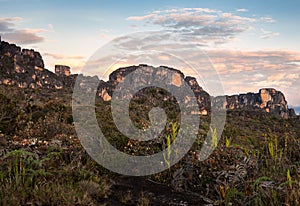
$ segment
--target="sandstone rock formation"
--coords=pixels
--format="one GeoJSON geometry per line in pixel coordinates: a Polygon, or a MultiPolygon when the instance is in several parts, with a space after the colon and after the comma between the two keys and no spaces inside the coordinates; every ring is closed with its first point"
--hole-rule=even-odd
{"type": "Polygon", "coordinates": [[[69,66],[63,65],[55,65],[55,74],[59,76],[70,76],[71,74],[71,70],[69,66]]]}
{"type": "Polygon", "coordinates": [[[1,73],[0,80],[0,84],[12,85],[16,85],[22,88],[49,88],[62,89],[63,85],[62,81],[59,80],[55,74],[48,70],[44,68],[44,64],[41,54],[33,50],[26,49],[22,49],[16,45],[1,41],[0,48],[0,69],[1,73]]]}
{"type": "MultiPolygon", "coordinates": [[[[209,94],[202,89],[198,84],[195,78],[190,76],[185,77],[183,73],[179,70],[163,66],[159,68],[164,68],[173,71],[173,75],[169,78],[170,84],[178,88],[183,84],[182,80],[184,80],[193,90],[199,106],[200,114],[205,115],[209,114],[210,108],[210,98],[209,94]]],[[[144,64],[139,64],[141,65],[127,67],[116,70],[109,75],[109,82],[100,82],[99,92],[99,96],[105,101],[111,100],[112,93],[113,93],[116,86],[120,82],[126,78],[126,76],[137,69],[142,68],[146,69],[149,68],[154,68],[144,64]]],[[[150,74],[163,81],[167,81],[165,75],[167,75],[159,70],[156,72],[150,74]]],[[[129,79],[134,85],[136,81],[139,82],[143,82],[147,83],[148,79],[142,79],[145,77],[142,75],[137,79],[129,79]]],[[[189,104],[191,97],[189,96],[185,96],[185,104],[189,104]]],[[[166,101],[170,99],[170,97],[166,97],[165,100],[166,101]]],[[[153,70],[150,69],[149,72],[153,70]]]]}
{"type": "Polygon", "coordinates": [[[188,76],[184,78],[186,79],[185,80],[189,86],[190,86],[194,93],[196,98],[199,106],[201,116],[202,115],[206,115],[210,112],[211,104],[211,99],[209,94],[205,91],[204,91],[202,87],[200,87],[196,79],[196,78],[188,76]]]}
{"type": "MultiPolygon", "coordinates": [[[[200,114],[205,116],[211,112],[211,106],[221,109],[234,110],[240,110],[257,111],[269,113],[281,116],[283,118],[295,117],[296,115],[294,109],[289,109],[283,93],[272,88],[268,88],[260,89],[258,93],[249,93],[236,95],[226,96],[226,102],[220,101],[224,97],[216,97],[212,98],[209,94],[200,87],[196,79],[196,78],[188,76],[184,77],[184,75],[181,71],[171,68],[165,67],[175,72],[171,79],[171,83],[175,86],[180,87],[182,83],[180,79],[184,79],[193,91],[197,100],[199,106],[200,114]]],[[[127,75],[139,68],[144,67],[150,67],[144,64],[137,66],[133,66],[119,69],[111,73],[109,77],[109,82],[101,82],[99,89],[99,96],[105,101],[110,101],[113,92],[116,85],[120,82],[125,79],[127,75]]],[[[185,102],[187,105],[192,97],[186,96],[185,98],[185,102]]],[[[145,81],[141,79],[133,79],[131,80],[134,84],[134,81],[145,81]]],[[[163,75],[161,74],[152,74],[155,75],[163,75]]]]}
{"type": "MultiPolygon", "coordinates": [[[[47,88],[60,89],[64,88],[73,89],[78,74],[71,74],[70,67],[62,65],[55,65],[55,73],[44,68],[44,63],[41,55],[37,51],[26,49],[22,49],[14,44],[10,44],[0,40],[0,84],[13,85],[23,88],[47,88]]],[[[184,80],[191,88],[197,100],[200,112],[194,112],[203,115],[208,115],[211,111],[211,106],[221,109],[234,110],[247,110],[264,112],[278,115],[284,118],[295,117],[296,115],[294,109],[289,109],[283,93],[272,88],[260,89],[258,93],[249,93],[237,95],[226,96],[226,102],[221,101],[222,97],[216,97],[212,98],[209,94],[200,87],[195,77],[186,76],[179,70],[162,66],[158,67],[173,71],[172,76],[167,78],[163,70],[157,70],[152,74],[161,81],[168,81],[174,88],[178,88],[182,86],[184,80]]],[[[127,75],[140,68],[146,69],[152,67],[141,63],[140,65],[127,67],[118,69],[111,73],[107,82],[100,80],[97,90],[97,95],[103,101],[110,101],[113,93],[117,85],[126,78],[127,75]]],[[[156,101],[161,98],[165,101],[176,101],[171,96],[161,91],[155,90],[159,93],[157,97],[153,97],[146,101],[156,101]]],[[[148,82],[141,74],[139,78],[129,80],[133,83],[138,83],[148,82]]],[[[142,91],[133,97],[136,99],[141,98],[145,101],[148,97],[142,91]]],[[[99,77],[84,77],[83,87],[86,87],[86,83],[93,79],[99,77]]],[[[185,104],[189,105],[192,97],[187,95],[183,97],[185,104]]],[[[125,88],[124,96],[129,95],[128,98],[133,98],[130,94],[130,88],[125,88]]],[[[87,92],[93,88],[85,88],[87,92]]]]}
{"type": "Polygon", "coordinates": [[[227,100],[225,104],[219,104],[218,100],[219,98],[217,97],[213,99],[213,105],[218,108],[221,108],[229,110],[256,110],[274,114],[278,115],[284,118],[295,117],[296,115],[294,110],[288,108],[288,105],[282,92],[276,90],[272,88],[264,88],[260,89],[258,93],[249,93],[236,95],[226,96],[226,100],[227,100]]]}

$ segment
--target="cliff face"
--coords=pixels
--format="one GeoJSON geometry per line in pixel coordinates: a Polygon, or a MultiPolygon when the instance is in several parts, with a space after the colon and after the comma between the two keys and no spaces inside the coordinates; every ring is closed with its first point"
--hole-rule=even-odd
{"type": "MultiPolygon", "coordinates": [[[[163,66],[159,67],[174,71],[173,74],[170,78],[170,84],[176,87],[180,87],[185,82],[181,82],[184,80],[193,90],[199,106],[200,114],[205,115],[209,114],[210,108],[210,98],[209,94],[202,89],[198,84],[195,78],[189,76],[185,77],[183,73],[179,70],[174,69],[163,66]]],[[[143,68],[147,70],[147,68],[152,67],[144,64],[137,66],[133,66],[119,69],[113,72],[109,76],[109,81],[100,83],[99,91],[99,95],[105,102],[110,100],[117,84],[126,78],[126,74],[127,75],[139,68],[143,68]]],[[[155,77],[162,81],[166,81],[165,74],[161,74],[160,71],[155,70],[150,75],[155,77]]],[[[145,82],[146,85],[148,80],[144,78],[141,74],[139,79],[129,79],[134,85],[136,81],[137,82],[145,82]]],[[[189,104],[191,97],[187,96],[185,98],[185,104],[189,104]]],[[[167,101],[171,100],[171,96],[166,95],[163,99],[167,101]]],[[[145,95],[139,92],[140,97],[145,96],[145,95]]],[[[159,91],[157,90],[157,94],[159,95],[159,91]]],[[[149,72],[153,71],[151,68],[149,72]]],[[[155,101],[153,100],[147,100],[150,101],[155,101]]]]}
{"type": "MultiPolygon", "coordinates": [[[[260,89],[258,93],[250,93],[228,96],[226,96],[226,102],[220,101],[221,97],[217,97],[211,98],[209,94],[202,89],[199,85],[195,77],[186,76],[180,71],[175,69],[169,68],[175,72],[174,77],[173,76],[171,84],[178,87],[182,85],[181,78],[190,86],[194,93],[198,103],[201,115],[207,115],[211,110],[211,105],[217,109],[238,110],[247,110],[264,112],[273,114],[281,116],[283,118],[295,117],[296,115],[294,109],[289,109],[283,93],[272,88],[268,88],[260,89]]],[[[99,89],[99,96],[105,101],[110,101],[114,90],[116,85],[124,79],[125,79],[128,74],[137,69],[141,67],[149,67],[146,65],[141,65],[137,66],[133,66],[119,69],[111,73],[109,77],[109,82],[101,82],[99,89]]],[[[186,102],[188,104],[191,97],[185,96],[186,102]]],[[[132,79],[131,82],[138,81],[144,81],[141,79],[132,79]]]]}
{"type": "Polygon", "coordinates": [[[26,49],[22,49],[14,44],[10,44],[6,42],[2,41],[0,45],[0,69],[1,73],[0,80],[0,84],[13,85],[23,88],[54,88],[59,89],[63,87],[63,83],[59,80],[55,74],[44,68],[44,64],[41,54],[33,50],[26,49]]]}
{"type": "MultiPolygon", "coordinates": [[[[56,65],[55,70],[56,74],[44,68],[44,63],[41,55],[37,51],[26,49],[22,49],[16,45],[1,41],[0,48],[0,84],[13,85],[23,88],[53,88],[57,89],[66,88],[73,88],[77,75],[71,75],[70,67],[62,65],[56,65]]],[[[271,88],[262,89],[257,93],[249,93],[237,95],[226,96],[227,102],[223,103],[220,97],[211,98],[209,94],[200,87],[195,77],[186,76],[179,70],[162,66],[159,68],[163,68],[174,71],[169,83],[175,87],[180,87],[183,83],[183,79],[192,89],[199,105],[200,114],[205,115],[209,114],[211,110],[211,106],[229,110],[252,110],[275,114],[285,118],[296,116],[294,109],[289,109],[283,93],[271,88]]],[[[151,66],[142,65],[121,68],[111,73],[107,82],[101,80],[98,89],[97,95],[104,101],[110,101],[113,93],[118,83],[125,79],[127,75],[139,68],[146,68],[151,66]]],[[[164,93],[157,90],[158,96],[161,95],[158,99],[163,99],[167,101],[173,101],[172,97],[164,93]]],[[[164,75],[156,71],[151,74],[165,82],[164,75]]],[[[142,74],[141,77],[137,79],[131,79],[131,83],[140,82],[148,82],[144,79],[142,74]]],[[[140,92],[134,99],[142,98],[147,102],[148,97],[140,92]]],[[[191,97],[186,95],[185,100],[186,105],[190,103],[191,97]]],[[[90,77],[85,77],[87,82],[90,77]]],[[[153,96],[151,101],[156,101],[153,96]]]]}
{"type": "Polygon", "coordinates": [[[202,87],[200,87],[196,79],[196,78],[188,76],[184,78],[186,79],[185,80],[189,86],[190,86],[194,93],[198,103],[200,110],[200,114],[203,115],[207,115],[211,110],[211,99],[209,94],[205,91],[204,91],[202,87]]]}
{"type": "Polygon", "coordinates": [[[289,109],[283,93],[272,88],[263,88],[265,89],[260,89],[258,93],[250,93],[228,96],[226,96],[226,103],[222,105],[218,104],[218,97],[214,98],[213,103],[214,107],[230,110],[254,110],[261,111],[278,115],[284,118],[295,117],[296,115],[294,109],[289,109]]]}

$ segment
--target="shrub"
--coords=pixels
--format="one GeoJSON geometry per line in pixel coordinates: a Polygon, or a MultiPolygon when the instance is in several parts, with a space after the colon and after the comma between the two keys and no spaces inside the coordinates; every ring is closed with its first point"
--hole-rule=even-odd
{"type": "Polygon", "coordinates": [[[0,131],[6,134],[9,134],[14,131],[17,125],[17,119],[19,112],[19,110],[15,102],[13,101],[3,94],[0,93],[0,131]]]}

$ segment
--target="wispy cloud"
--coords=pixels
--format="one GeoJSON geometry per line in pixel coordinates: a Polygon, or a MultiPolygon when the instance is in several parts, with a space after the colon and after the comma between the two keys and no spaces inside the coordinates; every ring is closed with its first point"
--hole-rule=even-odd
{"type": "MultiPolygon", "coordinates": [[[[236,13],[223,12],[223,11],[206,8],[177,8],[179,9],[158,10],[146,15],[128,17],[127,20],[132,21],[141,21],[147,24],[159,26],[162,31],[166,31],[176,33],[181,41],[191,41],[208,46],[222,44],[230,42],[236,39],[238,35],[251,30],[257,26],[257,23],[272,23],[276,22],[271,16],[253,17],[256,15],[249,15],[243,14],[249,10],[242,8],[236,9],[236,13]]],[[[260,35],[260,39],[269,39],[279,35],[279,32],[274,32],[262,30],[264,34],[260,35]]]]}
{"type": "Polygon", "coordinates": [[[60,59],[58,60],[63,59],[67,59],[82,60],[86,58],[82,56],[70,56],[61,54],[47,53],[42,54],[45,56],[48,56],[55,59],[60,59]]]}
{"type": "Polygon", "coordinates": [[[127,20],[142,21],[149,19],[150,19],[156,16],[156,14],[148,14],[150,15],[140,16],[132,16],[127,18],[127,20]]]}
{"type": "Polygon", "coordinates": [[[0,18],[0,31],[1,33],[5,32],[9,32],[13,31],[13,28],[11,28],[15,26],[15,24],[16,21],[20,21],[23,19],[19,17],[14,17],[12,18],[0,18]]]}
{"type": "Polygon", "coordinates": [[[278,36],[281,34],[277,32],[267,31],[263,29],[261,29],[261,30],[263,34],[259,37],[262,39],[268,39],[272,38],[276,36],[278,36]]]}
{"type": "Polygon", "coordinates": [[[240,8],[235,10],[238,12],[248,12],[248,9],[240,8]]]}
{"type": "Polygon", "coordinates": [[[3,38],[9,41],[19,44],[33,44],[42,42],[44,39],[43,37],[39,35],[40,33],[45,31],[46,30],[38,29],[28,29],[30,28],[22,29],[18,29],[16,24],[23,20],[22,18],[18,17],[10,17],[8,18],[0,18],[0,31],[3,38]]]}
{"type": "Polygon", "coordinates": [[[217,43],[215,44],[225,43],[233,39],[237,35],[250,29],[252,24],[257,21],[257,19],[220,11],[206,8],[180,8],[182,9],[162,10],[153,12],[153,13],[142,16],[132,16],[127,18],[127,20],[136,21],[145,21],[146,23],[160,26],[164,30],[179,34],[183,41],[185,41],[192,38],[194,41],[198,41],[210,43],[217,43]]]}
{"type": "Polygon", "coordinates": [[[247,52],[227,50],[214,50],[212,51],[207,51],[207,53],[222,79],[225,93],[231,94],[257,90],[263,87],[273,87],[284,92],[287,96],[289,101],[296,105],[296,102],[300,103],[300,98],[292,94],[297,94],[297,88],[299,88],[300,76],[299,78],[300,65],[295,64],[300,60],[300,53],[289,51],[278,51],[272,50],[266,51],[247,51],[247,52]]]}
{"type": "Polygon", "coordinates": [[[260,20],[264,22],[270,23],[274,23],[277,21],[271,17],[261,17],[260,20]]]}
{"type": "Polygon", "coordinates": [[[41,30],[27,29],[24,29],[20,30],[14,30],[13,32],[5,33],[3,35],[4,38],[11,42],[13,42],[19,44],[33,44],[42,42],[44,39],[43,37],[39,36],[39,33],[43,31],[41,30]]]}

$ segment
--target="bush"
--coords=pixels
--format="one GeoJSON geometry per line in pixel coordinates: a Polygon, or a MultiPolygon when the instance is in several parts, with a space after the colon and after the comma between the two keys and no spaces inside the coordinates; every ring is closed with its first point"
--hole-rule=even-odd
{"type": "Polygon", "coordinates": [[[13,101],[3,94],[0,93],[0,131],[3,133],[8,134],[12,133],[15,129],[17,125],[17,119],[19,112],[19,110],[15,102],[13,101]]]}

